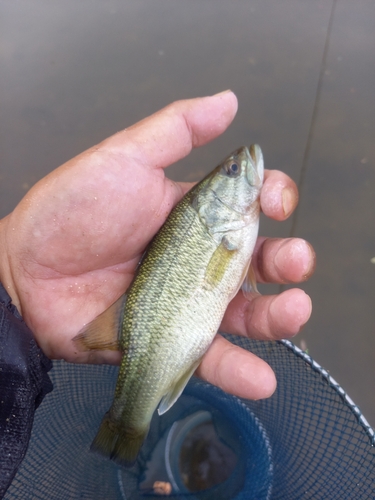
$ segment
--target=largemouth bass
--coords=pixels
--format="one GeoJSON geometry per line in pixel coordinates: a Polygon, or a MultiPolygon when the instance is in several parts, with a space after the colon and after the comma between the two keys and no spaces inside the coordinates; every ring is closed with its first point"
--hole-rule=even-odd
{"type": "Polygon", "coordinates": [[[185,195],[173,210],[147,250],[139,266],[134,280],[126,294],[85,328],[74,340],[78,349],[92,349],[119,348],[123,354],[112,406],[104,417],[91,449],[127,467],[134,463],[148,431],[153,413],[158,406],[159,415],[165,413],[177,400],[211,343],[221,323],[225,310],[242,285],[245,294],[257,288],[250,264],[258,232],[260,203],[259,196],[263,181],[263,158],[259,145],[239,148],[185,195]]]}

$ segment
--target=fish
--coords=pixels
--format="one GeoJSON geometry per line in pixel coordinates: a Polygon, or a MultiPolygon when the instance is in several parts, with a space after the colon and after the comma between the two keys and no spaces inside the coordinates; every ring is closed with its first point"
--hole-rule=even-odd
{"type": "Polygon", "coordinates": [[[237,149],[185,195],[172,211],[152,241],[141,260],[132,283],[126,293],[109,308],[90,323],[73,339],[79,350],[118,349],[123,353],[114,394],[112,406],[104,416],[99,429],[90,449],[126,467],[131,467],[135,462],[149,429],[152,417],[157,407],[159,416],[166,412],[177,400],[215,337],[229,303],[241,288],[248,299],[257,291],[254,270],[250,264],[258,233],[260,206],[260,194],[263,183],[264,165],[261,148],[257,144],[237,149]]]}

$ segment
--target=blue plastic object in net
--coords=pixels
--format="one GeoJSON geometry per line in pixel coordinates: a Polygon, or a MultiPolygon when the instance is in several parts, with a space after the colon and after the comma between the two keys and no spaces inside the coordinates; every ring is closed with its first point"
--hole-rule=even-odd
{"type": "Polygon", "coordinates": [[[89,447],[103,415],[110,405],[117,376],[117,368],[105,366],[79,366],[56,361],[51,375],[55,388],[47,397],[37,412],[30,446],[24,461],[5,497],[7,499],[47,499],[121,499],[161,498],[151,490],[144,487],[145,479],[153,457],[162,441],[167,439],[174,422],[204,411],[210,412],[218,435],[237,454],[237,461],[230,476],[212,489],[191,493],[175,490],[166,498],[207,499],[340,499],[375,499],[375,441],[374,432],[351,400],[327,372],[290,342],[263,342],[227,336],[234,343],[253,352],[268,362],[276,372],[278,386],[274,395],[267,400],[255,401],[240,400],[196,379],[192,380],[175,406],[162,417],[154,416],[150,432],[137,462],[132,469],[122,469],[110,461],[89,452],[89,447]]]}

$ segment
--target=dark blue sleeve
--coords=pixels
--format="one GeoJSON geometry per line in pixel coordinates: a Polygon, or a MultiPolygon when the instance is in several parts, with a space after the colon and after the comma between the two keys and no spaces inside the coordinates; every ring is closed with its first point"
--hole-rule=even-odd
{"type": "Polygon", "coordinates": [[[27,450],[34,418],[34,413],[46,394],[52,390],[52,384],[47,373],[52,367],[52,362],[45,356],[37,345],[30,330],[24,322],[15,306],[11,303],[11,299],[0,283],[0,499],[4,495],[18,468],[27,450]]]}

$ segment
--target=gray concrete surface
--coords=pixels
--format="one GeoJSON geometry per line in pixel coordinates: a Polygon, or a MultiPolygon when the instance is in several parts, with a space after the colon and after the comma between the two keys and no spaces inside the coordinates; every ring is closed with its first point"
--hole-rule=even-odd
{"type": "Polygon", "coordinates": [[[40,0],[17,0],[0,4],[0,216],[5,216],[36,181],[63,162],[104,138],[144,117],[175,99],[211,94],[231,87],[239,97],[239,111],[234,123],[223,136],[170,169],[171,178],[182,180],[197,180],[238,145],[259,142],[263,148],[267,167],[284,170],[301,185],[301,202],[295,218],[282,224],[262,219],[261,232],[271,236],[302,236],[312,243],[317,253],[316,275],[303,287],[313,298],[314,311],[311,321],[294,342],[305,342],[311,355],[331,373],[361,408],[371,424],[375,426],[375,264],[370,262],[375,255],[375,51],[375,4],[370,0],[299,0],[234,1],[112,0],[55,0],[47,3],[40,0]]]}

